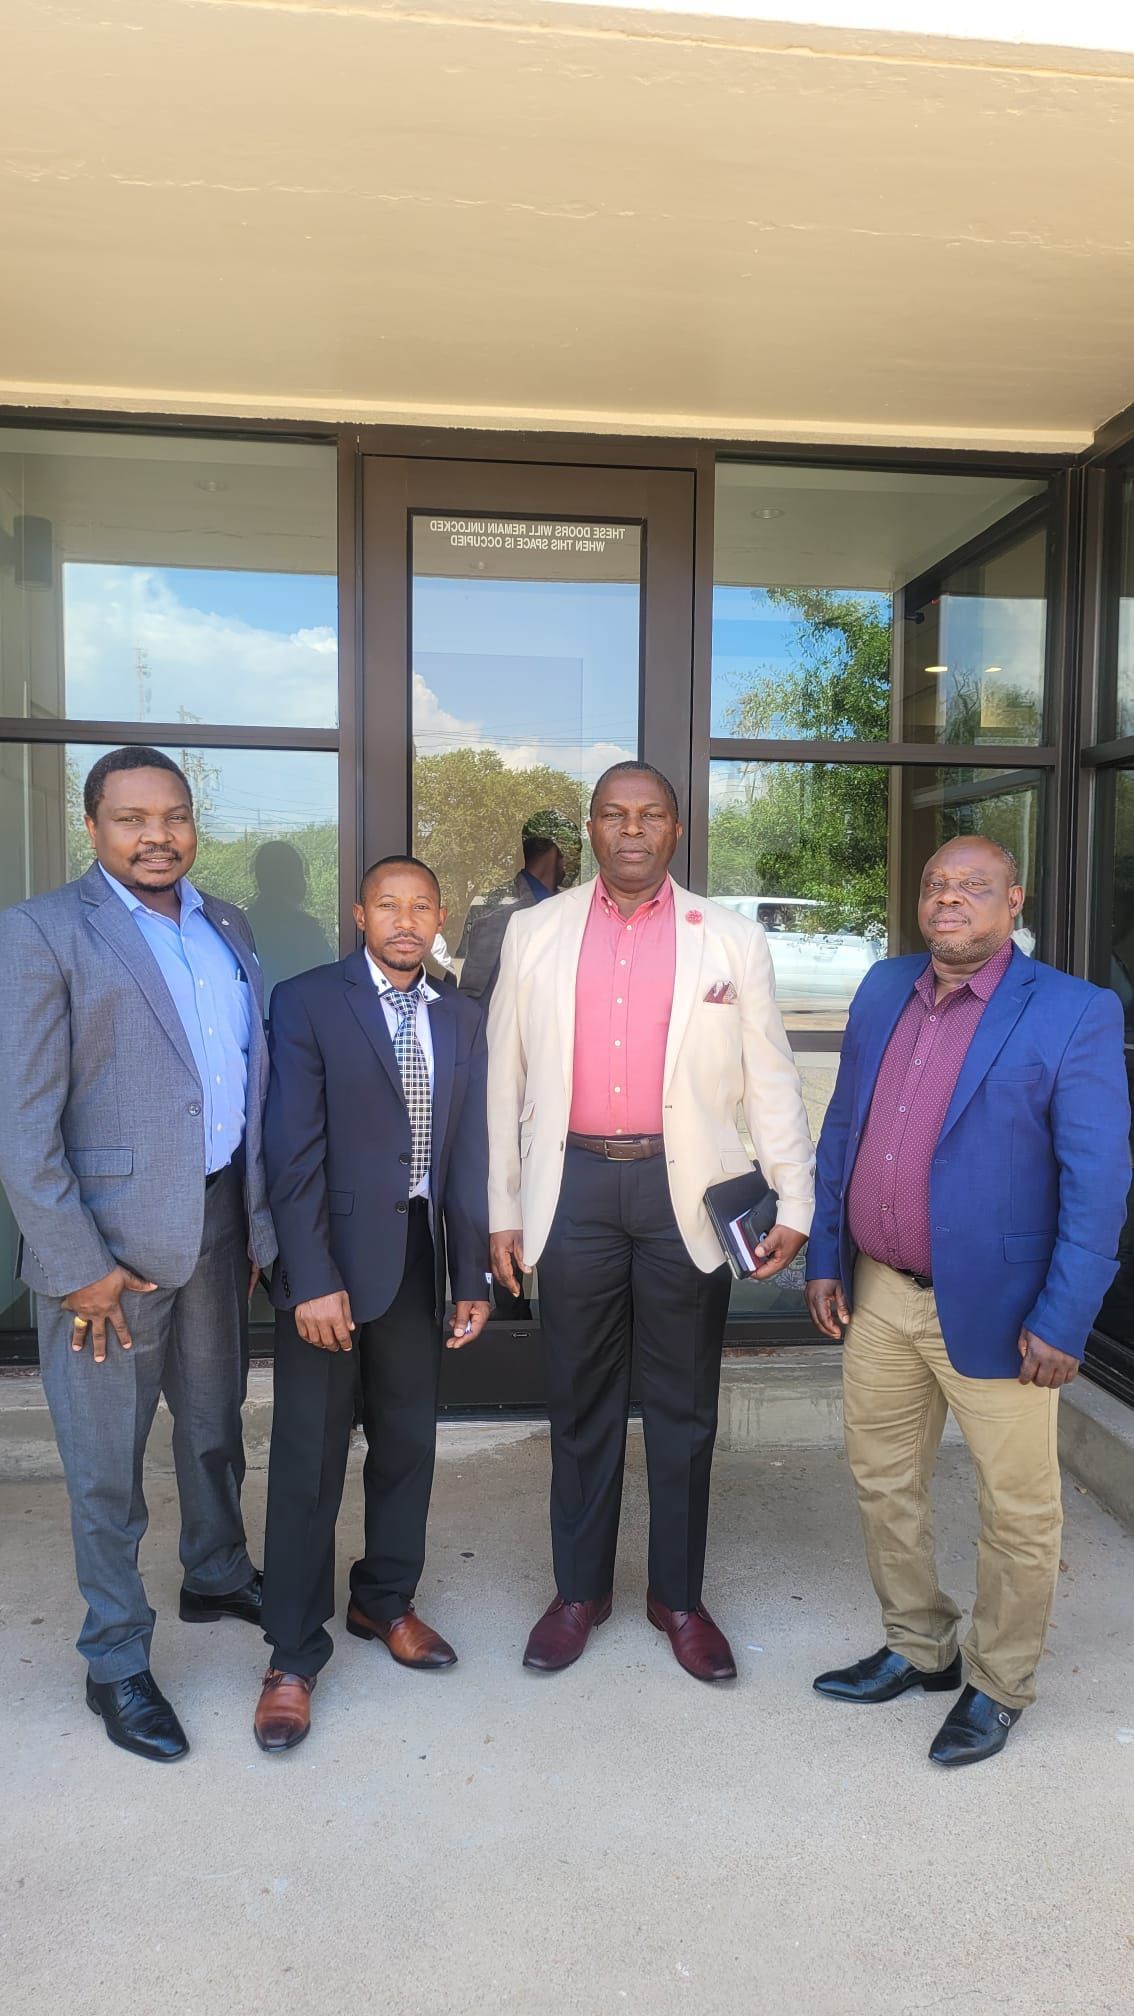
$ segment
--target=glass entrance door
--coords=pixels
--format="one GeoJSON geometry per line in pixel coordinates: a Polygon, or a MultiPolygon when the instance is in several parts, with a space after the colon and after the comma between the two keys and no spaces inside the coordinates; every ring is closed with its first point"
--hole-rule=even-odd
{"type": "MultiPolygon", "coordinates": [[[[670,775],[685,806],[689,784],[694,478],[681,472],[369,458],[366,462],[363,503],[364,827],[366,860],[408,847],[436,869],[449,912],[437,969],[484,992],[490,987],[504,919],[524,887],[525,862],[563,887],[593,874],[584,828],[591,789],[605,767],[641,756],[670,775]]],[[[539,1404],[543,1396],[538,1277],[526,1302],[499,1310],[487,1337],[469,1352],[446,1354],[444,1405],[539,1404]]]]}

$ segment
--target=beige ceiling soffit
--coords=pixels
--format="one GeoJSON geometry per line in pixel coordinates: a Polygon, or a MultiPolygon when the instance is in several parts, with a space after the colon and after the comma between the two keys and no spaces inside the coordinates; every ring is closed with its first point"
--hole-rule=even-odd
{"type": "Polygon", "coordinates": [[[223,419],[310,421],[324,425],[381,425],[480,429],[490,431],[541,432],[815,445],[976,450],[1073,455],[1090,446],[1094,435],[1080,429],[1031,430],[987,427],[935,426],[924,422],[820,420],[664,412],[628,413],[602,410],[517,408],[469,405],[455,406],[296,396],[266,399],[237,394],[208,396],[163,390],[0,383],[0,407],[41,408],[73,414],[115,412],[223,419]]]}
{"type": "Polygon", "coordinates": [[[840,62],[1056,78],[1134,80],[1134,51],[1045,45],[876,29],[831,28],[732,15],[670,12],[577,4],[577,0],[459,0],[416,0],[414,5],[363,0],[174,0],[188,10],[292,15],[383,25],[474,28],[515,37],[520,34],[586,42],[617,40],[698,48],[727,47],[754,56],[828,59],[840,62]]]}

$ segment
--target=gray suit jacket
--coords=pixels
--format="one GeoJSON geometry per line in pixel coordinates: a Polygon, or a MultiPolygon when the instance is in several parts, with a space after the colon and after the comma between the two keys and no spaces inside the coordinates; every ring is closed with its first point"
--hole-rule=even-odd
{"type": "MultiPolygon", "coordinates": [[[[59,1297],[96,1280],[120,1262],[164,1289],[184,1285],[197,1263],[203,1227],[204,1183],[202,1087],[187,1038],[160,969],[130,913],[94,864],[78,881],[0,913],[0,1176],[22,1236],[19,1275],[34,1292],[59,1297]]],[[[204,895],[205,914],[227,939],[253,991],[243,1165],[250,1257],[264,1267],[276,1256],[263,1167],[261,1125],[268,1070],[261,975],[249,928],[240,909],[204,895]]]]}

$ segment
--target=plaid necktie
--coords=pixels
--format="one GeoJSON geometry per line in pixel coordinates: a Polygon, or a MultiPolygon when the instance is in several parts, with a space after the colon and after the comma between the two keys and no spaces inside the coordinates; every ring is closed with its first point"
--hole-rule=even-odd
{"type": "Polygon", "coordinates": [[[411,1160],[409,1190],[415,1191],[429,1170],[431,1155],[431,1095],[427,1063],[417,1035],[416,1022],[418,1003],[425,998],[421,982],[407,990],[391,988],[384,997],[395,1008],[398,1018],[393,1041],[411,1126],[411,1160]]]}

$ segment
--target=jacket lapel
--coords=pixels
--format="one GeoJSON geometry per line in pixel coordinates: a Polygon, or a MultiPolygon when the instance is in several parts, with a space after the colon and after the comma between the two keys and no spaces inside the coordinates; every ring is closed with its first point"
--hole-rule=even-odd
{"type": "Polygon", "coordinates": [[[359,948],[342,962],[350,1006],[375,1054],[385,1070],[400,1101],[404,1104],[404,1089],[385,1013],[382,1008],[363,950],[359,948]]]}
{"type": "Polygon", "coordinates": [[[431,1158],[434,1180],[438,1177],[441,1149],[445,1139],[455,1076],[456,1044],[456,1018],[449,995],[452,990],[443,986],[437,990],[437,999],[427,1004],[434,1059],[434,1078],[432,1100],[431,1158]]]}
{"type": "Polygon", "coordinates": [[[704,950],[704,914],[690,893],[671,882],[674,909],[675,953],[674,988],[666,1051],[663,1083],[667,1091],[682,1043],[698,998],[704,950]]]}
{"type": "Polygon", "coordinates": [[[79,880],[80,895],[89,907],[91,924],[127,966],[184,1064],[199,1081],[199,1075],[193,1053],[176,1008],[157,963],[133,917],[107,881],[96,862],[79,880]]]}
{"type": "Polygon", "coordinates": [[[1035,976],[1031,960],[1016,947],[1008,970],[985,1007],[965,1057],[939,1137],[942,1142],[960,1117],[985,1078],[1027,1003],[1035,976]]]}
{"type": "Polygon", "coordinates": [[[582,943],[594,896],[594,881],[556,897],[550,906],[557,926],[555,964],[555,1002],[559,1028],[566,1109],[569,1113],[572,1098],[577,974],[582,943]]]}
{"type": "Polygon", "coordinates": [[[259,1020],[263,1020],[264,1008],[262,972],[258,958],[247,942],[242,932],[233,925],[231,907],[202,891],[202,903],[205,916],[224,942],[244,973],[258,1010],[259,1020]]]}

